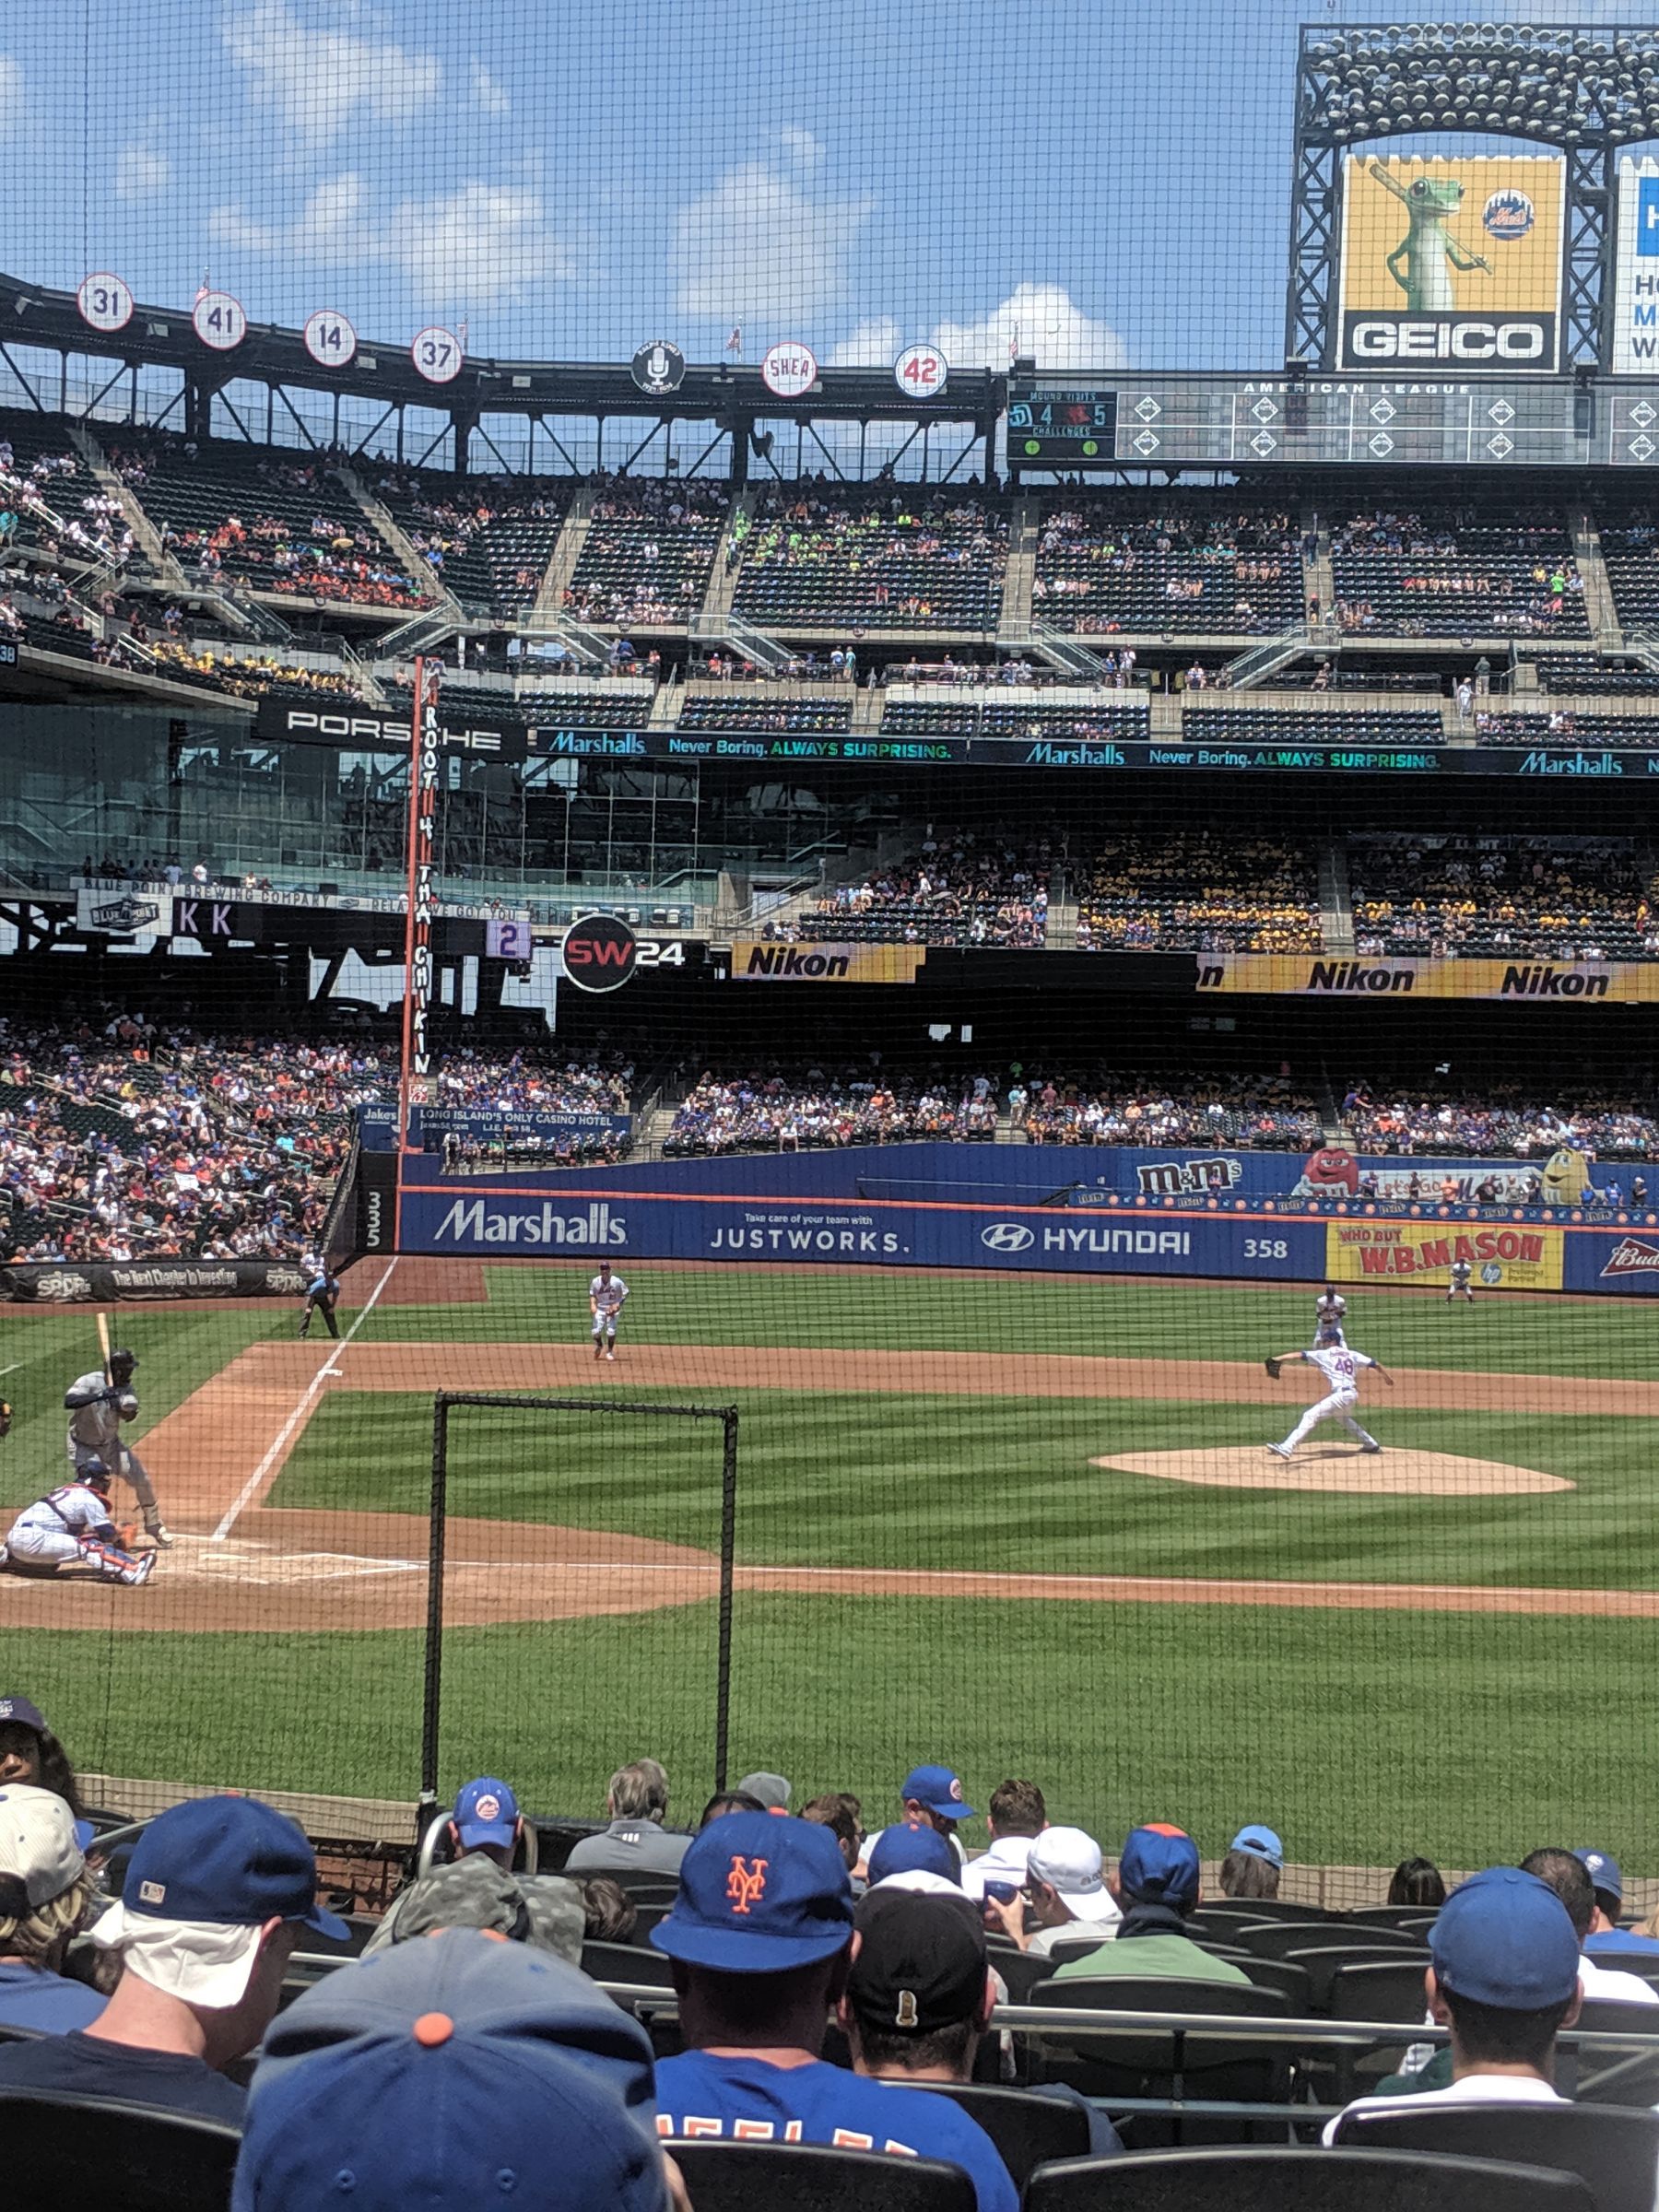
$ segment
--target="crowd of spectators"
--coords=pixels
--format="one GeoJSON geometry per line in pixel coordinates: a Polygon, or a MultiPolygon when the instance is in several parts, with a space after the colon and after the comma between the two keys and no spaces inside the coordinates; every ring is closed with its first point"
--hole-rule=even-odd
{"type": "Polygon", "coordinates": [[[862,1067],[787,1069],[771,1064],[746,1072],[702,1072],[676,1110],[663,1149],[665,1157],[715,1155],[748,1150],[783,1150],[934,1139],[990,1139],[995,1133],[1000,1111],[993,1080],[983,1074],[968,1078],[885,1074],[874,1058],[862,1067]]]}
{"type": "Polygon", "coordinates": [[[730,503],[730,488],[714,479],[638,479],[620,472],[601,478],[591,506],[589,530],[561,602],[566,613],[582,624],[684,625],[700,601],[730,503]]]}
{"type": "Polygon", "coordinates": [[[508,1113],[553,1112],[625,1114],[630,1111],[636,1064],[624,1051],[602,1048],[583,1053],[544,1048],[497,1054],[465,1046],[445,1050],[438,1059],[431,1085],[431,1101],[434,1107],[508,1113]]]}
{"type": "MultiPolygon", "coordinates": [[[[364,703],[365,696],[360,682],[344,667],[330,669],[286,661],[273,652],[250,658],[232,655],[176,638],[159,637],[147,643],[148,664],[159,676],[241,697],[326,696],[364,703]]],[[[126,656],[126,665],[142,669],[147,664],[145,658],[134,653],[126,656]]]]}
{"type": "Polygon", "coordinates": [[[1389,954],[1575,959],[1659,958],[1659,921],[1652,906],[1650,876],[1632,844],[1573,836],[1520,837],[1472,834],[1416,835],[1394,832],[1350,837],[1347,857],[1357,951],[1364,958],[1389,954]]]}
{"type": "Polygon", "coordinates": [[[1008,1091],[1009,1120],[1031,1145],[1229,1146],[1273,1150],[1296,1150],[1319,1144],[1322,1127],[1311,1090],[1287,1073],[1182,1077],[1172,1081],[1168,1077],[1100,1070],[1091,1075],[1020,1074],[1008,1091]]]}
{"type": "Polygon", "coordinates": [[[1489,512],[1465,506],[1367,512],[1342,522],[1331,531],[1331,550],[1338,623],[1345,631],[1423,636],[1502,631],[1518,634],[1586,634],[1583,582],[1559,512],[1520,504],[1489,512]]]}
{"type": "MultiPolygon", "coordinates": [[[[943,827],[930,830],[914,853],[872,872],[861,884],[838,887],[816,912],[802,915],[793,930],[803,939],[828,941],[844,938],[942,946],[990,945],[1012,948],[1039,947],[1046,941],[1051,878],[1059,863],[1060,846],[1054,833],[1041,833],[1018,841],[943,827]]],[[[789,924],[772,934],[790,935],[789,924]]]]}
{"type": "Polygon", "coordinates": [[[1033,614],[1068,630],[1093,634],[1179,628],[1250,634],[1279,629],[1301,606],[1301,552],[1289,514],[1270,510],[1227,510],[1211,493],[1159,493],[1149,508],[1144,500],[1108,493],[1050,512],[1041,524],[1032,586],[1033,614]]]}
{"type": "MultiPolygon", "coordinates": [[[[1245,2040],[1250,2016],[1347,2018],[1336,1977],[1394,1962],[1422,1993],[1383,2019],[1430,2030],[1321,2112],[1320,2056],[1258,2074],[1239,2044],[1207,2091],[1206,2136],[1253,2144],[1266,2097],[1290,2142],[1310,2115],[1328,2146],[1407,2123],[1416,2187],[1480,2120],[1526,2196],[1542,2164],[1601,2176],[1618,2206],[1651,2200],[1656,2133],[1639,2086],[1610,2113],[1582,2079],[1575,2110],[1558,2084],[1557,2037],[1576,2022],[1632,2038],[1618,2070],[1642,2064],[1659,2005],[1656,1924],[1628,1912],[1625,1877],[1606,1849],[1544,1846],[1462,1879],[1414,1852],[1354,1914],[1279,1897],[1292,1858],[1274,1828],[1246,1819],[1222,1854],[1210,1895],[1199,1841],[1168,1818],[1133,1825],[1113,1850],[1064,1817],[1057,1788],[1009,1775],[988,1793],[982,1846],[963,1776],[941,1763],[913,1766],[873,1831],[856,1793],[830,1788],[800,1802],[787,1775],[756,1771],[707,1800],[694,1830],[670,1826],[670,1776],[655,1759],[637,1758],[610,1775],[602,1820],[547,1868],[512,1783],[486,1774],[464,1783],[389,1905],[349,1922],[329,1908],[358,1901],[297,1824],[254,1795],[210,1793],[171,1804],[118,1841],[38,1705],[15,1691],[0,1700],[6,1888],[0,1934],[0,2091],[56,2098],[65,2123],[51,2161],[78,2202],[112,2136],[89,2123],[109,2103],[154,2163],[168,2123],[212,2121],[227,2131],[221,2194],[181,2183],[180,2201],[301,2212],[337,2197],[378,2207],[502,2197],[562,2212],[690,2212],[696,2203],[790,2201],[792,2155],[814,2159],[798,2180],[819,2204],[868,2199],[874,2159],[920,2159],[918,2188],[947,2167],[975,2212],[1015,2212],[1033,2168],[1049,2157],[1096,2161],[1065,2177],[1111,2200],[1114,2160],[1163,2136],[1187,2069],[1181,2018],[1226,2010],[1245,2040]],[[1141,2055],[1074,2030],[1058,2067],[997,2011],[1052,1996],[1073,2011],[1171,2013],[1176,2042],[1136,2031],[1141,2055]],[[1277,1946],[1294,1912],[1300,1961],[1277,1946]]],[[[1454,2159],[1440,2174],[1449,2206],[1471,2172],[1490,2203],[1502,2170],[1454,2159]]],[[[1378,2203],[1361,2149],[1317,2174],[1378,2203]]],[[[1270,2175],[1273,2193],[1312,2202],[1281,2140],[1270,2175]]],[[[1210,2149],[1198,2171],[1216,2203],[1233,2179],[1225,2151],[1210,2149]]],[[[179,2128],[202,2177],[214,2138],[179,2128]]],[[[1157,2180],[1182,2186],[1166,2151],[1157,2180]]]]}
{"type": "Polygon", "coordinates": [[[1080,890],[1076,945],[1083,951],[1202,949],[1315,953],[1322,947],[1317,861],[1307,848],[1272,837],[1238,837],[1204,828],[1156,834],[1128,833],[1106,840],[1096,849],[1086,886],[1080,890]]]}
{"type": "Polygon", "coordinates": [[[884,629],[924,628],[984,630],[994,627],[1007,551],[1006,513],[959,488],[899,485],[890,480],[863,486],[821,478],[767,488],[751,513],[735,517],[727,561],[740,570],[734,601],[739,613],[759,623],[884,629]]]}
{"type": "MultiPolygon", "coordinates": [[[[1531,1159],[1544,1163],[1558,1150],[1583,1153],[1589,1161],[1650,1161],[1659,1147],[1659,1103],[1635,1087],[1615,1087],[1589,1079],[1571,1087],[1569,1103],[1532,1097],[1523,1082],[1487,1082],[1473,1089],[1431,1077],[1404,1085],[1352,1088],[1342,1101],[1343,1127],[1355,1150],[1381,1153],[1531,1159]]],[[[1517,1194],[1519,1204],[1539,1197],[1542,1178],[1517,1194]]],[[[1620,1184],[1616,1204],[1628,1194],[1620,1184]]]]}

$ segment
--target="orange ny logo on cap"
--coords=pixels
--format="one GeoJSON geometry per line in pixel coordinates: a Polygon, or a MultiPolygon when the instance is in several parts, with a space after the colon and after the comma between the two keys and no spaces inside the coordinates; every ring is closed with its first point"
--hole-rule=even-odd
{"type": "Polygon", "coordinates": [[[763,1859],[747,1861],[741,1856],[735,1855],[731,1861],[726,1888],[726,1895],[735,1913],[747,1915],[752,1906],[763,1898],[769,1862],[763,1859]]]}

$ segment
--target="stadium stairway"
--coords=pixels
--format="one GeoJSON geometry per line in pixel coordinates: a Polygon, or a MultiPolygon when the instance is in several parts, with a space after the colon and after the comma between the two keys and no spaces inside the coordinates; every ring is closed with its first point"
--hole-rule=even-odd
{"type": "Polygon", "coordinates": [[[756,489],[747,483],[736,491],[729,508],[724,527],[712,561],[704,595],[698,611],[700,620],[706,623],[724,620],[731,613],[742,568],[741,549],[755,521],[756,489]],[[739,532],[739,517],[744,526],[739,532]]]}
{"type": "Polygon", "coordinates": [[[1567,520],[1573,545],[1574,558],[1583,586],[1584,609],[1591,633],[1598,652],[1618,649],[1621,640],[1620,626],[1594,521],[1586,505],[1580,502],[1569,506],[1567,520]]]}
{"type": "Polygon", "coordinates": [[[1351,895],[1345,848],[1339,842],[1322,845],[1319,860],[1319,897],[1321,929],[1327,949],[1351,954],[1355,948],[1351,895]]]}
{"type": "Polygon", "coordinates": [[[1314,545],[1312,558],[1303,558],[1304,607],[1309,600],[1317,598],[1323,623],[1330,618],[1335,610],[1335,584],[1332,565],[1329,530],[1322,522],[1315,505],[1310,503],[1302,510],[1301,522],[1304,546],[1311,537],[1314,545]]]}
{"type": "Polygon", "coordinates": [[[582,483],[573,494],[533,603],[532,617],[556,622],[565,594],[592,525],[592,513],[595,492],[592,483],[582,483]]]}
{"type": "Polygon", "coordinates": [[[465,620],[463,608],[442,580],[441,572],[429,564],[381,500],[370,491],[354,470],[337,465],[328,472],[353,500],[380,537],[395,551],[407,575],[432,594],[436,604],[435,612],[447,615],[457,626],[465,620]]]}
{"type": "Polygon", "coordinates": [[[1031,624],[1035,564],[1038,544],[1041,500],[1032,495],[1016,499],[1010,512],[1009,546],[1004,578],[999,627],[999,644],[1006,637],[1029,635],[1031,624]]]}
{"type": "Polygon", "coordinates": [[[81,424],[70,424],[68,436],[104,493],[117,500],[135,542],[143,550],[153,570],[174,592],[187,589],[187,581],[178,562],[164,547],[159,530],[141,504],[111,466],[97,439],[81,424]]]}

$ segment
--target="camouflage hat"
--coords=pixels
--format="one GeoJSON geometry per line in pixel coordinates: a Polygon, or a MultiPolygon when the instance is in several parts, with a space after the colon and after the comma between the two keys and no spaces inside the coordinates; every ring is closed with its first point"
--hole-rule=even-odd
{"type": "Polygon", "coordinates": [[[556,1876],[514,1877],[485,1854],[475,1853],[433,1869],[406,1891],[369,1947],[371,1951],[451,1927],[486,1930],[555,1953],[573,1964],[579,1964],[586,1919],[580,1892],[574,1882],[556,1876]]]}

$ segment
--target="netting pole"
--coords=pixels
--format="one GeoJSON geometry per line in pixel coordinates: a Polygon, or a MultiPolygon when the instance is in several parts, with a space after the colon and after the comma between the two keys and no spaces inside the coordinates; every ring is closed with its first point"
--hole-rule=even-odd
{"type": "Polygon", "coordinates": [[[434,1395],[433,1439],[429,1522],[427,1617],[425,1643],[420,1794],[418,1832],[422,1834],[438,1805],[443,1597],[447,1508],[447,1479],[449,1397],[440,1392],[434,1395]]]}
{"type": "Polygon", "coordinates": [[[737,1465],[738,1410],[730,1406],[723,1414],[724,1441],[717,1646],[716,1716],[714,1792],[724,1792],[727,1785],[737,1465]]]}

